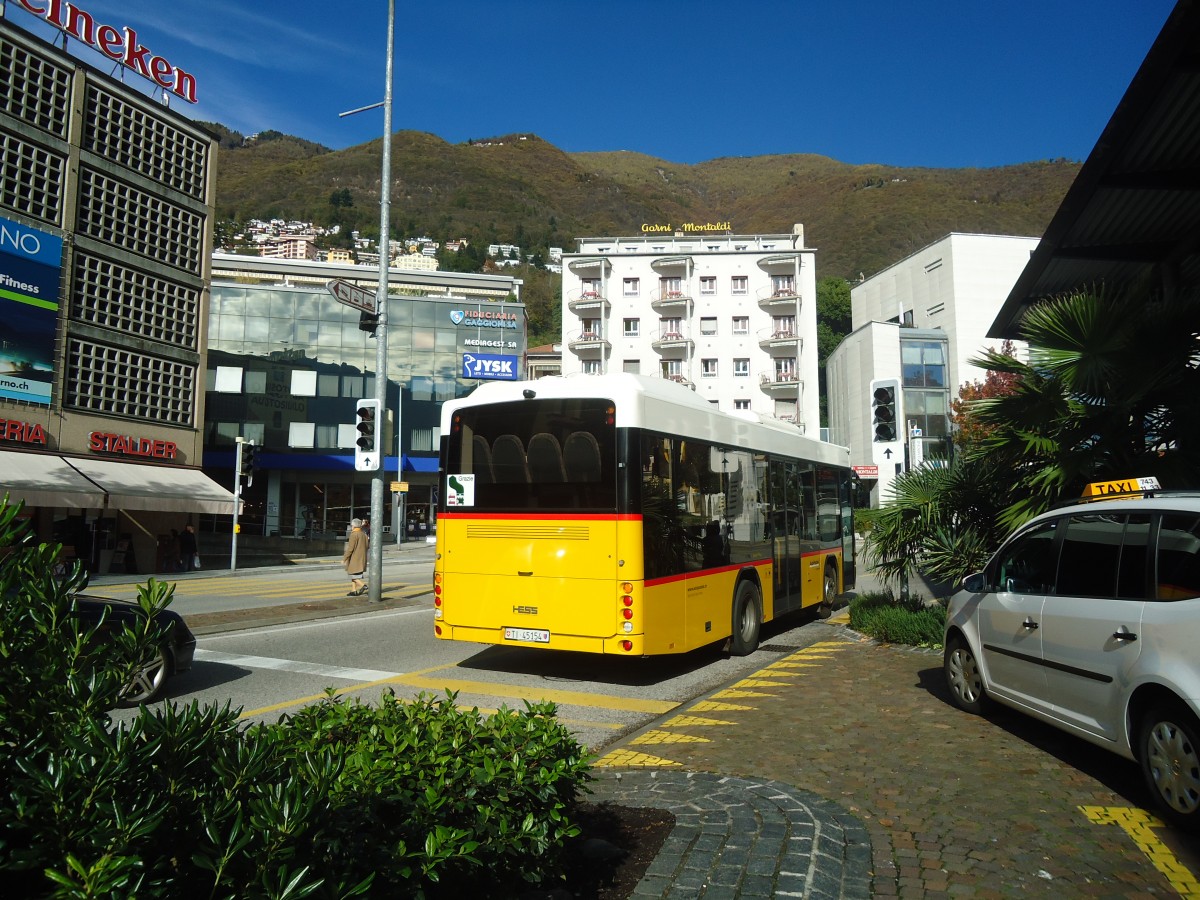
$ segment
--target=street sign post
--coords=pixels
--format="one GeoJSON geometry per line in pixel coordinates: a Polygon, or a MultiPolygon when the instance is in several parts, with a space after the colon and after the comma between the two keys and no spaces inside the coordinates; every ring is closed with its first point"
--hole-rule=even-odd
{"type": "Polygon", "coordinates": [[[338,302],[372,315],[377,314],[377,291],[369,291],[343,280],[332,280],[326,283],[326,288],[338,302]]]}

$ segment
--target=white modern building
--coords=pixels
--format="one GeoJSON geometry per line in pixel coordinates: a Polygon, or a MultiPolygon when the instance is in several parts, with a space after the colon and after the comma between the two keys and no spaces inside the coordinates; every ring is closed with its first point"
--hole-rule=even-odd
{"type": "Polygon", "coordinates": [[[726,223],[689,225],[644,225],[642,236],[579,239],[577,252],[563,254],[563,374],[580,373],[632,372],[672,379],[686,385],[723,410],[747,410],[798,424],[813,436],[819,433],[819,407],[815,296],[815,250],[804,246],[803,225],[795,225],[790,234],[735,235],[726,223]]]}
{"type": "Polygon", "coordinates": [[[932,456],[947,456],[950,437],[950,404],[965,383],[984,380],[987,371],[971,364],[989,346],[999,350],[1000,342],[985,335],[1040,239],[1032,237],[951,233],[865,280],[851,289],[852,331],[827,359],[829,440],[851,448],[851,462],[872,491],[872,505],[878,505],[897,473],[932,456]],[[898,386],[896,441],[876,440],[873,388],[893,379],[898,386]]]}

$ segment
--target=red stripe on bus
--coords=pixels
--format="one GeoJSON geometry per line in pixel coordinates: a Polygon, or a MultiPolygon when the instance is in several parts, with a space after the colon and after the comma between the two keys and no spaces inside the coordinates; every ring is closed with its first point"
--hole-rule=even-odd
{"type": "Polygon", "coordinates": [[[458,511],[445,511],[438,514],[438,518],[494,520],[502,520],[511,522],[528,521],[569,520],[607,521],[640,521],[643,516],[636,514],[581,513],[489,513],[458,511]]]}
{"type": "Polygon", "coordinates": [[[649,587],[671,583],[702,575],[707,576],[727,572],[739,571],[748,566],[770,565],[772,561],[769,557],[757,560],[752,560],[736,564],[703,569],[681,574],[646,580],[644,586],[649,587]]]}

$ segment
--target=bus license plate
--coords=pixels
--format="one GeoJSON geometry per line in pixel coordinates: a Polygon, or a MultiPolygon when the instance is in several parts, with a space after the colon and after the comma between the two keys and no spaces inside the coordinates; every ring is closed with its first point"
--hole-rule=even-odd
{"type": "Polygon", "coordinates": [[[550,634],[549,630],[532,629],[509,627],[504,628],[504,636],[506,640],[521,642],[550,643],[550,634]]]}

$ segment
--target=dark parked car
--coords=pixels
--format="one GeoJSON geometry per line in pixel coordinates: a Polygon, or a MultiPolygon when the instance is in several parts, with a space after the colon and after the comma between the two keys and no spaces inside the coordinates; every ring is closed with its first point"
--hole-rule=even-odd
{"type": "MultiPolygon", "coordinates": [[[[197,640],[180,615],[166,608],[156,613],[155,621],[161,626],[162,638],[154,655],[148,658],[122,696],[122,703],[130,705],[153,701],[160,696],[168,678],[191,668],[197,640]]],[[[102,633],[131,626],[142,613],[138,604],[80,594],[76,599],[77,608],[81,619],[90,626],[100,623],[103,617],[102,633]]]]}

